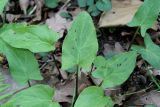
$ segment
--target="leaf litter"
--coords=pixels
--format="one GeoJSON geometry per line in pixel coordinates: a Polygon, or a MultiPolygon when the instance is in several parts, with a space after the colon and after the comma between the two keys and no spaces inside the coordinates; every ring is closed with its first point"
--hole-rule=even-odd
{"type": "MultiPolygon", "coordinates": [[[[99,55],[102,55],[108,58],[122,52],[124,52],[127,50],[131,36],[136,29],[132,28],[122,27],[128,24],[128,23],[133,17],[136,11],[143,2],[139,0],[112,0],[113,6],[112,10],[103,13],[100,18],[93,18],[97,29],[97,33],[100,35],[99,40],[101,45],[100,46],[99,55]]],[[[74,18],[79,13],[85,9],[77,6],[75,1],[62,0],[58,7],[51,9],[44,6],[44,0],[19,0],[19,3],[16,5],[17,1],[11,0],[6,9],[7,11],[6,15],[6,19],[9,23],[14,22],[24,22],[38,24],[47,24],[49,28],[59,33],[61,38],[59,41],[61,44],[64,38],[64,34],[66,34],[68,29],[69,29],[74,18]],[[63,18],[60,14],[62,12],[66,12],[71,13],[72,19],[63,18]],[[60,8],[64,6],[65,4],[65,8],[60,8]]],[[[117,105],[124,105],[129,106],[136,105],[134,106],[144,105],[148,105],[153,104],[160,107],[159,100],[159,91],[152,91],[156,88],[152,87],[149,87],[149,84],[154,84],[150,80],[148,75],[144,70],[145,65],[144,61],[138,59],[139,61],[136,68],[135,73],[133,73],[124,85],[115,87],[112,89],[106,89],[105,91],[106,95],[112,95],[117,105]],[[141,87],[142,83],[148,89],[143,92],[138,92],[144,89],[141,87]],[[145,78],[145,82],[141,83],[145,78]],[[131,93],[137,92],[135,94],[131,94],[131,93]],[[126,95],[129,93],[130,95],[126,95]]],[[[58,67],[63,76],[61,78],[59,72],[55,64],[55,63],[45,61],[44,55],[37,58],[41,67],[42,67],[41,72],[44,77],[44,81],[33,81],[33,84],[38,83],[44,83],[56,88],[55,95],[54,99],[61,103],[71,103],[74,91],[75,81],[75,75],[64,71],[60,69],[61,65],[61,55],[57,55],[61,52],[61,46],[56,48],[55,54],[56,61],[59,62],[58,67]]],[[[79,86],[80,88],[79,92],[81,92],[84,88],[94,84],[100,84],[100,80],[98,80],[92,77],[88,77],[88,73],[86,73],[84,69],[84,73],[82,77],[79,81],[80,82],[79,86]]],[[[13,85],[9,91],[18,90],[24,88],[14,83],[10,76],[9,78],[6,70],[6,78],[11,79],[11,80],[6,81],[13,85]]],[[[153,76],[159,79],[159,70],[153,70],[153,76]]],[[[7,68],[8,63],[2,63],[3,69],[7,68]]],[[[137,37],[135,42],[142,44],[140,39],[137,37]]],[[[154,28],[155,30],[159,29],[158,23],[154,28]]],[[[65,107],[69,104],[61,104],[65,107]]],[[[53,57],[52,52],[48,55],[53,57]]],[[[46,58],[48,61],[49,57],[46,58]]]]}

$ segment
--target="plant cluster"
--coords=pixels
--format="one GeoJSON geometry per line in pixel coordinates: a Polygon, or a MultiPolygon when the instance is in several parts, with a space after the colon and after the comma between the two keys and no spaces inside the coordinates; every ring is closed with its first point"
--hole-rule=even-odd
{"type": "MultiPolygon", "coordinates": [[[[75,90],[75,95],[72,106],[77,107],[114,107],[114,102],[110,96],[105,96],[103,91],[107,88],[112,88],[120,85],[124,83],[129,77],[134,70],[136,63],[137,56],[140,56],[151,65],[156,69],[160,69],[160,47],[153,42],[150,37],[150,35],[145,31],[150,28],[158,17],[160,10],[160,0],[145,0],[141,7],[139,8],[131,22],[128,25],[132,27],[137,27],[136,35],[140,29],[142,37],[144,38],[145,47],[134,45],[126,52],[118,54],[106,60],[103,56],[97,56],[98,46],[96,32],[91,16],[86,12],[82,12],[77,16],[73,22],[71,27],[67,35],[64,40],[62,48],[62,69],[67,71],[72,68],[77,68],[76,74],[78,79],[78,75],[81,71],[81,69],[84,69],[89,72],[93,63],[97,68],[94,72],[90,72],[91,76],[101,79],[102,83],[98,86],[91,86],[85,89],[81,92],[79,96],[77,94],[77,86],[75,90]]],[[[38,66],[38,64],[34,56],[34,53],[54,51],[55,47],[53,46],[59,38],[57,33],[49,29],[44,25],[28,25],[24,23],[17,23],[13,24],[4,24],[0,31],[0,52],[4,54],[8,60],[9,64],[10,71],[12,76],[16,82],[22,84],[26,84],[30,80],[41,80],[42,78],[38,66]]],[[[38,84],[18,93],[14,93],[11,97],[9,101],[2,105],[1,107],[60,107],[60,104],[52,99],[54,95],[54,90],[46,85],[38,84]]],[[[79,0],[79,5],[84,6],[90,6],[96,2],[92,0],[79,0]]],[[[8,0],[0,0],[0,12],[1,14],[4,7],[8,0]]],[[[105,2],[105,0],[97,0],[96,3],[97,8],[100,9],[101,2],[105,2]]],[[[0,93],[7,87],[0,83],[0,93]],[[1,84],[3,88],[1,88],[1,84]]],[[[0,98],[1,99],[7,96],[0,97],[0,98]]],[[[103,8],[104,11],[106,8],[103,8]]]]}
{"type": "Polygon", "coordinates": [[[109,11],[112,7],[111,0],[77,0],[78,2],[79,7],[86,7],[88,12],[93,16],[98,16],[101,12],[105,11],[109,11]]]}

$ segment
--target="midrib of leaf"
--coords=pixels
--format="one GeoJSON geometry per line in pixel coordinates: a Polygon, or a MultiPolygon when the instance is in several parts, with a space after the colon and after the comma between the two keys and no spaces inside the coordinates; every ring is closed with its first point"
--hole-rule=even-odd
{"type": "MultiPolygon", "coordinates": [[[[78,56],[77,61],[77,65],[79,65],[80,61],[79,63],[80,59],[80,55],[81,47],[80,45],[81,45],[78,41],[77,39],[77,41],[75,40],[77,48],[78,53],[77,58],[78,56]]],[[[83,32],[85,27],[84,28],[85,24],[82,24],[82,28],[83,30],[81,30],[80,35],[83,35],[83,32]]],[[[76,39],[77,38],[78,40],[78,37],[81,39],[82,36],[79,36],[77,35],[76,39]]],[[[83,45],[82,44],[82,46],[83,46],[83,45]]]]}

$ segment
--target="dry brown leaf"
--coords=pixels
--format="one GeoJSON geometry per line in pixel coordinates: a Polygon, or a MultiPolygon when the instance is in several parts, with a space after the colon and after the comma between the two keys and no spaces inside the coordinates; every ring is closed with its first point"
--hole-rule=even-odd
{"type": "Polygon", "coordinates": [[[55,31],[59,33],[60,35],[60,37],[62,37],[65,30],[69,28],[71,24],[71,21],[69,21],[64,18],[60,16],[60,12],[59,12],[55,14],[56,15],[46,20],[46,23],[49,27],[50,28],[55,31]]]}
{"type": "Polygon", "coordinates": [[[116,42],[114,46],[109,44],[104,44],[104,48],[103,53],[106,57],[110,57],[114,55],[119,53],[124,52],[124,50],[120,43],[118,42],[116,42]]]}
{"type": "Polygon", "coordinates": [[[67,83],[63,84],[61,83],[56,86],[56,91],[55,92],[54,99],[59,102],[66,102],[71,103],[73,94],[74,94],[75,81],[73,80],[69,81],[67,83]]]}
{"type": "Polygon", "coordinates": [[[44,5],[44,0],[35,0],[36,8],[36,14],[35,12],[36,16],[31,22],[40,21],[42,16],[41,17],[42,13],[42,8],[44,5]]]}
{"type": "Polygon", "coordinates": [[[142,96],[141,96],[133,103],[136,105],[144,105],[153,104],[157,106],[158,107],[160,107],[160,93],[156,91],[152,91],[147,93],[146,93],[142,96]]]}
{"type": "Polygon", "coordinates": [[[129,22],[130,22],[134,15],[137,10],[142,3],[140,0],[112,0],[112,6],[113,4],[112,8],[113,6],[112,10],[103,14],[102,15],[99,22],[99,26],[102,27],[116,26],[121,25],[125,25],[129,22]]]}
{"type": "Polygon", "coordinates": [[[8,14],[6,14],[6,20],[9,22],[13,22],[17,20],[17,19],[21,17],[21,15],[8,14]]]}

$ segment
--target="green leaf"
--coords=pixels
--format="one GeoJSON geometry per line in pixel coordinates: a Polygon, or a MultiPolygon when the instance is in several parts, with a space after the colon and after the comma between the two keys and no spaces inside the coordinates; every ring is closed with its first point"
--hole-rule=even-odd
{"type": "Polygon", "coordinates": [[[89,5],[88,12],[93,16],[97,16],[102,12],[100,11],[99,11],[97,7],[95,5],[91,5],[90,7],[89,5]]]}
{"type": "Polygon", "coordinates": [[[87,5],[87,0],[77,0],[79,7],[86,7],[87,5]]]}
{"type": "Polygon", "coordinates": [[[61,17],[69,19],[72,19],[72,15],[68,12],[64,12],[66,11],[60,13],[60,15],[61,17]]]}
{"type": "Polygon", "coordinates": [[[158,69],[160,69],[160,47],[152,42],[151,38],[150,38],[149,34],[145,34],[147,35],[144,37],[144,40],[146,48],[140,47],[142,46],[138,46],[136,45],[132,46],[132,50],[136,50],[137,52],[141,54],[142,58],[144,59],[155,68],[158,69]]]}
{"type": "Polygon", "coordinates": [[[6,4],[7,4],[8,0],[0,0],[0,15],[1,15],[3,11],[6,4]]]}
{"type": "Polygon", "coordinates": [[[59,0],[45,0],[45,5],[50,8],[56,8],[58,5],[59,0]]]}
{"type": "Polygon", "coordinates": [[[114,104],[111,98],[107,96],[104,95],[103,89],[99,88],[101,87],[92,86],[90,87],[89,87],[83,90],[79,96],[76,102],[74,107],[113,107],[114,105],[114,104]]]}
{"type": "Polygon", "coordinates": [[[11,74],[16,82],[21,83],[19,84],[23,84],[27,83],[28,80],[41,80],[42,78],[39,70],[38,63],[34,56],[30,51],[22,49],[17,49],[12,47],[7,44],[2,40],[0,38],[0,52],[4,54],[5,56],[6,54],[7,60],[8,60],[11,73],[11,74]]]}
{"type": "Polygon", "coordinates": [[[128,25],[132,27],[138,26],[141,27],[141,34],[144,38],[147,29],[151,27],[152,27],[158,16],[160,11],[160,0],[145,0],[141,7],[139,8],[134,17],[132,20],[128,25]]]}
{"type": "Polygon", "coordinates": [[[0,32],[0,38],[1,38],[7,43],[13,47],[17,48],[21,48],[30,50],[30,51],[35,53],[40,52],[46,52],[54,50],[55,48],[54,46],[56,41],[58,40],[58,35],[57,33],[50,30],[47,26],[43,25],[32,25],[28,26],[25,24],[8,24],[10,25],[5,25],[0,32]]]}
{"type": "Polygon", "coordinates": [[[90,6],[94,4],[94,0],[87,0],[87,6],[90,6]]]}
{"type": "Polygon", "coordinates": [[[48,86],[46,85],[42,85],[38,84],[40,85],[36,85],[22,91],[14,95],[10,100],[10,101],[3,105],[1,106],[4,107],[8,107],[5,105],[13,105],[10,107],[60,107],[60,105],[52,99],[52,98],[54,94],[54,90],[48,86]]]}
{"type": "Polygon", "coordinates": [[[145,107],[158,107],[156,105],[152,104],[147,104],[149,105],[145,105],[145,107]]]}
{"type": "Polygon", "coordinates": [[[112,4],[110,0],[99,0],[96,2],[96,6],[99,10],[104,11],[108,11],[112,8],[112,4]]]}
{"type": "Polygon", "coordinates": [[[133,71],[135,66],[136,62],[137,53],[133,51],[129,52],[127,52],[116,55],[113,57],[107,60],[106,60],[102,57],[97,57],[97,59],[95,60],[97,60],[95,64],[97,68],[96,71],[91,74],[96,78],[99,78],[103,80],[102,86],[105,90],[105,88],[109,88],[114,87],[120,85],[125,82],[133,71]]]}
{"type": "Polygon", "coordinates": [[[62,49],[62,69],[66,69],[65,70],[69,69],[78,65],[80,67],[85,68],[83,69],[88,69],[91,65],[94,60],[95,59],[98,48],[98,44],[96,34],[95,28],[92,20],[88,13],[84,12],[81,12],[74,21],[64,41],[62,49]]]}

